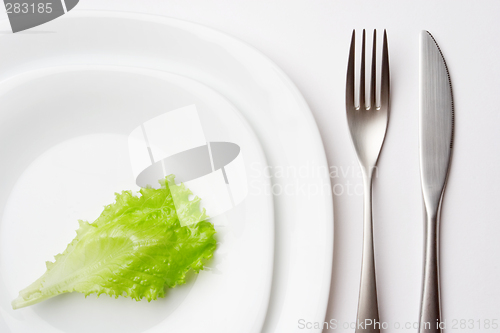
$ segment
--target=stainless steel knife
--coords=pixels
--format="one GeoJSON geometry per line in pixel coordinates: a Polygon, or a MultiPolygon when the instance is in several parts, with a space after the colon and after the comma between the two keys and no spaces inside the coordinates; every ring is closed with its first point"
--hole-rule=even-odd
{"type": "Polygon", "coordinates": [[[419,122],[421,183],[425,213],[425,228],[424,259],[422,293],[420,312],[420,333],[442,332],[441,325],[440,292],[439,279],[439,236],[441,205],[448,177],[453,146],[454,124],[454,108],[451,83],[447,66],[441,50],[429,31],[422,31],[420,38],[420,116],[419,122]]]}

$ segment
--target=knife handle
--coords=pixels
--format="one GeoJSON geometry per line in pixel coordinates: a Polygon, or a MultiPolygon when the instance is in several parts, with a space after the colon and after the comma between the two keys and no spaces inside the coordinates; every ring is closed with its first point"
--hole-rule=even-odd
{"type": "Polygon", "coordinates": [[[424,254],[423,281],[420,314],[420,318],[419,333],[442,333],[440,326],[441,320],[440,299],[439,266],[439,209],[434,212],[426,212],[424,254]]]}

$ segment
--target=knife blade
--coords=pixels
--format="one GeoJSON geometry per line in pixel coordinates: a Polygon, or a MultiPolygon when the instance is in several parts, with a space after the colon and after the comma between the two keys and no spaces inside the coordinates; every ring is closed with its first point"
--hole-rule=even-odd
{"type": "Polygon", "coordinates": [[[454,124],[454,106],[451,81],[446,63],[442,53],[436,41],[428,31],[422,31],[420,38],[420,106],[419,110],[420,162],[421,183],[425,214],[424,259],[422,294],[420,310],[420,333],[442,332],[441,325],[440,291],[439,280],[439,236],[440,216],[442,200],[448,177],[453,146],[454,124]]]}

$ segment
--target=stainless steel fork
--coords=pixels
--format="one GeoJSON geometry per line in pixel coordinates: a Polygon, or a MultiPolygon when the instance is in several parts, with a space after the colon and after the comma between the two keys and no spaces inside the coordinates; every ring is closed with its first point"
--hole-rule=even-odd
{"type": "Polygon", "coordinates": [[[364,214],[362,266],[357,318],[356,332],[380,332],[381,324],[379,320],[375,267],[373,237],[372,206],[372,181],[374,172],[386,134],[389,116],[390,92],[389,61],[386,30],[384,32],[379,107],[376,103],[376,29],[373,34],[373,43],[371,73],[371,84],[368,101],[369,105],[365,101],[365,30],[363,30],[359,87],[359,107],[355,101],[355,31],[353,31],[350,48],[346,84],[346,112],[351,138],[355,148],[362,172],[364,189],[364,214]]]}

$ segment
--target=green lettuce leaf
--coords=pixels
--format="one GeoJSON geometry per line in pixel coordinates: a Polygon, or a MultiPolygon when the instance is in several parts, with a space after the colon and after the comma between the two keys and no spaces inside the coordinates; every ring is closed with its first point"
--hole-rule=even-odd
{"type": "Polygon", "coordinates": [[[64,252],[55,256],[55,262],[47,262],[47,271],[35,282],[20,292],[18,297],[11,303],[14,309],[29,306],[60,294],[75,291],[88,295],[93,293],[114,296],[126,296],[138,300],[145,298],[149,301],[165,296],[165,288],[172,288],[185,282],[186,273],[191,269],[198,273],[203,267],[203,259],[211,258],[216,248],[215,231],[213,225],[206,220],[205,210],[200,211],[198,197],[190,201],[191,191],[183,185],[174,185],[174,175],[161,181],[161,189],[142,188],[139,196],[133,195],[131,191],[116,193],[116,202],[105,207],[100,216],[92,223],[81,221],[76,238],[69,244],[64,252]],[[184,221],[192,221],[196,223],[181,226],[180,217],[184,221]],[[171,190],[175,192],[175,207],[171,190]]]}

